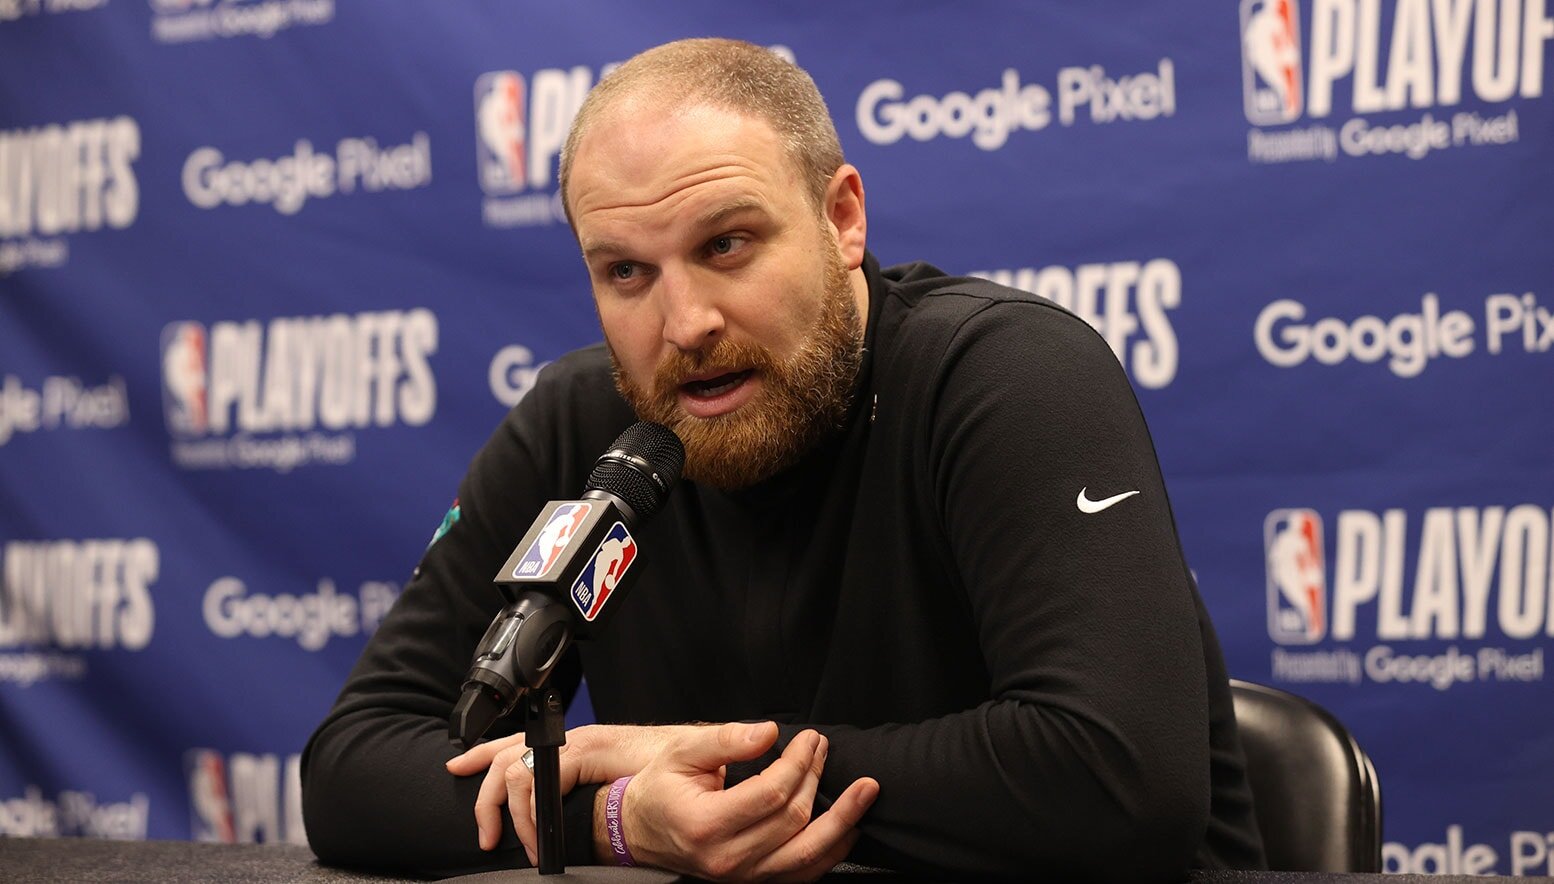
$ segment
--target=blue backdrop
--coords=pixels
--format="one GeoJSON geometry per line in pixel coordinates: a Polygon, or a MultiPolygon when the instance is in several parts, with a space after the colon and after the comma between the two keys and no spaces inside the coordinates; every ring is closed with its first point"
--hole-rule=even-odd
{"type": "Polygon", "coordinates": [[[1251,0],[1199,4],[831,3],[812,11],[706,2],[651,4],[257,0],[0,0],[0,834],[300,841],[295,757],[440,521],[469,458],[547,360],[598,338],[584,272],[556,202],[555,159],[575,107],[604,69],[659,41],[710,33],[750,39],[792,56],[815,76],[868,190],[872,248],[885,264],[920,258],[1031,289],[1068,305],[1102,331],[1134,381],[1155,434],[1185,544],[1237,676],[1296,690],[1334,709],[1374,756],[1385,789],[1388,870],[1549,873],[1554,862],[1554,746],[1545,655],[1554,637],[1550,372],[1554,337],[1554,100],[1545,94],[1554,22],[1544,0],[1251,0]]]}

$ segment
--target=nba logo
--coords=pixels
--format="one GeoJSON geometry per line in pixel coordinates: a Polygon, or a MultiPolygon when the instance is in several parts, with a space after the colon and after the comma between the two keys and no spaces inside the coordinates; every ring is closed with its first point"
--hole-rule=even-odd
{"type": "Polygon", "coordinates": [[[206,389],[207,367],[207,336],[203,325],[193,322],[175,322],[164,328],[161,340],[164,414],[170,432],[181,435],[198,435],[206,432],[209,426],[206,389]]]}
{"type": "Polygon", "coordinates": [[[562,504],[555,509],[538,536],[513,570],[512,577],[522,579],[542,579],[550,572],[591,510],[591,504],[579,503],[562,504]]]}
{"type": "Polygon", "coordinates": [[[481,188],[488,193],[499,194],[514,193],[524,188],[526,177],[526,89],[524,77],[512,70],[483,73],[477,80],[474,94],[477,131],[477,163],[481,188]]]}
{"type": "Polygon", "coordinates": [[[1285,509],[1271,512],[1265,522],[1265,549],[1266,555],[1269,635],[1277,642],[1284,644],[1310,644],[1319,641],[1326,634],[1326,590],[1321,517],[1310,509],[1285,509]]]}
{"type": "Polygon", "coordinates": [[[1274,125],[1292,122],[1299,117],[1303,109],[1301,48],[1296,0],[1243,0],[1241,8],[1241,33],[1245,111],[1249,121],[1255,125],[1274,125]]]}
{"type": "Polygon", "coordinates": [[[605,606],[614,590],[620,583],[636,556],[637,548],[634,540],[621,522],[616,522],[596,551],[592,559],[570,589],[575,605],[586,621],[593,622],[605,606]]]}
{"type": "Polygon", "coordinates": [[[191,840],[206,842],[236,843],[236,836],[231,805],[228,792],[225,762],[221,754],[210,749],[195,749],[185,753],[185,766],[189,787],[191,815],[191,840]]]}

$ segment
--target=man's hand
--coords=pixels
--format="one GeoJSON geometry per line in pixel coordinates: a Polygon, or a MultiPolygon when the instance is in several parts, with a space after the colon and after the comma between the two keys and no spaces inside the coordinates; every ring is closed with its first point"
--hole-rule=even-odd
{"type": "MultiPolygon", "coordinates": [[[[856,824],[878,794],[878,782],[866,777],[853,782],[826,813],[812,821],[809,816],[828,748],[824,736],[804,730],[764,772],[724,791],[725,765],[760,757],[775,743],[778,728],[771,722],[760,724],[653,726],[591,725],[571,730],[560,754],[561,792],[566,794],[579,783],[605,783],[634,774],[623,805],[628,847],[640,863],[718,880],[810,880],[821,875],[847,855],[857,837],[856,824]]],[[[526,748],[522,733],[479,745],[447,762],[449,773],[462,776],[486,773],[474,808],[481,849],[494,850],[501,838],[501,807],[506,804],[531,865],[537,864],[532,774],[521,760],[526,748]]],[[[598,836],[596,848],[602,858],[609,855],[608,843],[598,836]]],[[[603,832],[603,810],[596,812],[596,832],[603,832]]]]}
{"type": "MultiPolygon", "coordinates": [[[[877,796],[879,786],[872,778],[861,778],[850,785],[827,812],[811,821],[811,810],[829,745],[822,735],[808,729],[793,739],[779,758],[758,775],[724,790],[725,765],[757,758],[773,745],[779,733],[774,723],[695,728],[679,736],[633,778],[622,801],[622,823],[627,845],[637,862],[712,880],[814,880],[843,859],[858,837],[856,825],[877,796]]],[[[607,857],[608,848],[600,844],[595,848],[607,857]]]]}
{"type": "MultiPolygon", "coordinates": [[[[474,808],[480,848],[491,851],[499,844],[502,834],[501,808],[506,804],[531,865],[537,864],[537,827],[535,817],[532,773],[521,761],[527,749],[523,733],[519,733],[476,746],[446,762],[447,771],[459,777],[485,773],[474,808]]],[[[561,794],[566,795],[579,783],[606,783],[638,772],[684,732],[703,728],[695,725],[665,726],[587,725],[567,732],[567,743],[560,748],[560,772],[561,794]]]]}

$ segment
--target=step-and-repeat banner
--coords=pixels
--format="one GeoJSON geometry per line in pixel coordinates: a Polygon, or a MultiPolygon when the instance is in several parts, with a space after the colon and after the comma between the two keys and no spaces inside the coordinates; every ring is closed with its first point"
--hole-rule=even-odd
{"type": "Polygon", "coordinates": [[[1188,555],[1219,628],[1232,675],[1302,693],[1338,713],[1374,757],[1385,789],[1389,871],[1554,872],[1554,693],[1546,669],[1553,639],[1554,97],[1549,96],[1554,7],[1543,0],[1224,0],[1199,5],[835,2],[800,12],[787,4],[318,0],[0,0],[0,834],[301,842],[297,755],[442,518],[469,458],[549,359],[598,338],[584,271],[557,201],[556,159],[575,108],[603,72],[642,48],[678,37],[718,33],[770,45],[814,74],[869,192],[871,247],[885,264],[922,259],[1038,292],[1076,311],[1103,334],[1134,382],[1155,434],[1188,555]]]}

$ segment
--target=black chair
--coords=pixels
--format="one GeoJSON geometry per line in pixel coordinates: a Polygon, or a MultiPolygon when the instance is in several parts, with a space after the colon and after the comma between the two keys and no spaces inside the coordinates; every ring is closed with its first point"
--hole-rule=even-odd
{"type": "Polygon", "coordinates": [[[1381,872],[1381,797],[1378,779],[1368,756],[1341,722],[1320,706],[1283,690],[1232,679],[1230,683],[1241,742],[1245,753],[1254,806],[1270,869],[1284,871],[1381,872]]]}

